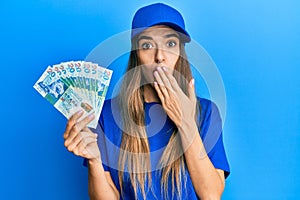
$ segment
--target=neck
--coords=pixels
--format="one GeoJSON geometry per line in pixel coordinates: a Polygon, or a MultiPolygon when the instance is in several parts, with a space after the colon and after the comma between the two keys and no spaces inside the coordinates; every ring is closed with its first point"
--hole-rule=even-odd
{"type": "Polygon", "coordinates": [[[160,102],[160,100],[157,94],[157,93],[152,85],[148,84],[143,86],[144,90],[143,93],[144,91],[144,98],[145,102],[149,103],[150,102],[160,102]]]}

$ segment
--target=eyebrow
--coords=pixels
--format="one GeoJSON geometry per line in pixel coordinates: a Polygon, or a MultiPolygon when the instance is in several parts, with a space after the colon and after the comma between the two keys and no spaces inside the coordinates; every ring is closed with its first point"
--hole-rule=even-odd
{"type": "Polygon", "coordinates": [[[179,39],[179,36],[177,34],[174,33],[168,34],[163,37],[166,38],[175,37],[179,39]]]}
{"type": "Polygon", "coordinates": [[[149,36],[146,36],[142,35],[142,36],[138,38],[138,42],[139,41],[143,39],[148,40],[153,40],[153,38],[149,36]]]}
{"type": "MultiPolygon", "coordinates": [[[[180,39],[178,35],[174,33],[172,33],[170,34],[165,35],[162,37],[166,38],[175,37],[179,39],[180,39]]],[[[142,35],[142,36],[138,38],[138,42],[139,41],[143,39],[148,40],[153,40],[153,38],[149,36],[142,35]]]]}

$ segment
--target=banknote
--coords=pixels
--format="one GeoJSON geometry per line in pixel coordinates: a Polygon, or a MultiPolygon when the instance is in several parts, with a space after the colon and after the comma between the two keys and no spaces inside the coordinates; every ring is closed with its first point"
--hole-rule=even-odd
{"type": "Polygon", "coordinates": [[[80,110],[84,111],[82,118],[94,112],[95,117],[93,121],[88,124],[88,127],[96,128],[101,112],[102,108],[112,75],[113,71],[109,69],[102,67],[95,63],[83,61],[70,61],[57,64],[52,66],[48,66],[41,76],[34,85],[33,87],[60,112],[68,119],[75,113],[80,110]]]}

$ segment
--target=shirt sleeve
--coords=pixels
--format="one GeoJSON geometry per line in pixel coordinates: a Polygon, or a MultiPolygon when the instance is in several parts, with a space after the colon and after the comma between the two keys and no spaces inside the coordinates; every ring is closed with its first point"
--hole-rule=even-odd
{"type": "Polygon", "coordinates": [[[225,150],[223,140],[222,121],[217,106],[212,102],[208,100],[200,102],[201,106],[201,117],[200,134],[207,153],[211,161],[215,168],[223,170],[226,179],[230,173],[230,169],[225,150]]]}

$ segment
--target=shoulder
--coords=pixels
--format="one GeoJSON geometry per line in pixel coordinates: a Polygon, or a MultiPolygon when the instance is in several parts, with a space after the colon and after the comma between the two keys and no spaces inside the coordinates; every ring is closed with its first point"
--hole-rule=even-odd
{"type": "Polygon", "coordinates": [[[197,100],[200,104],[203,109],[208,109],[217,108],[217,106],[212,100],[204,98],[198,97],[197,96],[197,100]]]}
{"type": "Polygon", "coordinates": [[[205,137],[207,133],[209,135],[211,130],[219,132],[222,130],[222,119],[221,119],[217,105],[212,101],[208,99],[197,97],[198,102],[197,117],[197,124],[200,131],[202,137],[205,137]]]}
{"type": "Polygon", "coordinates": [[[199,112],[199,113],[201,116],[201,118],[205,118],[209,117],[213,114],[219,115],[219,110],[217,106],[214,102],[210,100],[205,98],[197,97],[199,112]]]}

